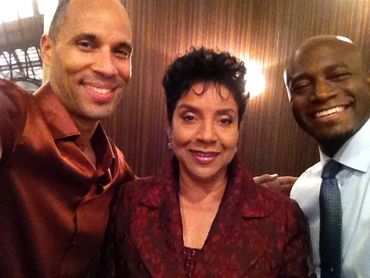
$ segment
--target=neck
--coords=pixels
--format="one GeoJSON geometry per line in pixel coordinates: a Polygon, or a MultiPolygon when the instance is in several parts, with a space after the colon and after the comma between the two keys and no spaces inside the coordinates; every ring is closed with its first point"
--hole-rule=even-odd
{"type": "Polygon", "coordinates": [[[227,175],[223,175],[217,179],[205,181],[198,181],[188,176],[184,175],[183,176],[180,171],[179,183],[180,191],[180,198],[192,203],[215,202],[220,202],[223,196],[226,187],[227,181],[227,175]]]}
{"type": "Polygon", "coordinates": [[[349,131],[335,136],[324,138],[316,138],[319,144],[322,151],[326,155],[330,157],[333,157],[344,144],[361,129],[368,119],[367,117],[365,121],[360,123],[357,127],[349,131]]]}
{"type": "Polygon", "coordinates": [[[340,148],[343,145],[341,144],[335,144],[333,141],[330,145],[330,143],[319,142],[321,143],[319,144],[322,151],[325,155],[332,158],[340,148]]]}
{"type": "Polygon", "coordinates": [[[350,137],[354,134],[352,131],[351,133],[341,134],[340,136],[336,136],[331,138],[321,138],[317,140],[320,146],[320,148],[324,154],[330,157],[333,157],[346,141],[350,139],[350,137]]]}

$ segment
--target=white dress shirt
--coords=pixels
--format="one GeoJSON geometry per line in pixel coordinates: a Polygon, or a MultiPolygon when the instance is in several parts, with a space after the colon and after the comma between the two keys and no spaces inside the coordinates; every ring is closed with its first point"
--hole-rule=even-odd
{"type": "MultiPolygon", "coordinates": [[[[333,158],[345,166],[336,176],[341,194],[342,210],[342,277],[349,278],[355,277],[360,278],[370,277],[370,170],[370,119],[340,148],[333,158]]],[[[320,151],[320,161],[305,171],[298,179],[294,185],[291,192],[291,197],[297,201],[309,221],[312,246],[312,271],[320,277],[319,235],[320,231],[320,219],[319,200],[320,186],[322,181],[321,176],[323,167],[329,158],[320,151]]]]}

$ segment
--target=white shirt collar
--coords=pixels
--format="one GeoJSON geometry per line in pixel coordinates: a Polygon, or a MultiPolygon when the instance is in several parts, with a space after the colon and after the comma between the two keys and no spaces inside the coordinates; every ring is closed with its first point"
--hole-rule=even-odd
{"type": "MultiPolygon", "coordinates": [[[[334,156],[333,159],[338,162],[348,167],[358,171],[365,172],[369,169],[370,161],[370,144],[368,143],[370,139],[370,118],[351,138],[346,141],[334,156]]],[[[320,159],[323,165],[330,157],[326,156],[320,149],[320,159]]]]}

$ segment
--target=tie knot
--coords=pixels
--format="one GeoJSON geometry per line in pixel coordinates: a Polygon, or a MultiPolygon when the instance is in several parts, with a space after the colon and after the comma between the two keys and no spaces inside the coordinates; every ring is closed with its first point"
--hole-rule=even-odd
{"type": "Polygon", "coordinates": [[[331,159],[326,164],[323,169],[321,177],[324,179],[327,178],[335,178],[336,174],[341,170],[343,165],[336,161],[331,159]]]}

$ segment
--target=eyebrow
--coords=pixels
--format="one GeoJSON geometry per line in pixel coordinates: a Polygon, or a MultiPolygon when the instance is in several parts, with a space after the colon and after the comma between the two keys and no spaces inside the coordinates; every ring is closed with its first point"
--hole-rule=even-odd
{"type": "Polygon", "coordinates": [[[83,39],[92,41],[96,41],[97,40],[97,36],[95,34],[89,33],[83,33],[78,35],[74,37],[73,38],[74,42],[75,41],[83,39]]]}
{"type": "Polygon", "coordinates": [[[334,69],[343,68],[348,69],[352,68],[348,65],[343,63],[341,63],[337,64],[331,65],[325,68],[324,71],[325,73],[331,71],[336,70],[334,69]]]}
{"type": "MultiPolygon", "coordinates": [[[[218,115],[227,114],[233,113],[231,114],[237,114],[238,112],[230,108],[224,108],[226,109],[221,109],[216,111],[217,116],[218,115]]],[[[179,109],[187,109],[191,111],[196,112],[200,111],[201,110],[191,105],[186,104],[182,104],[177,107],[179,109]]]]}
{"type": "MultiPolygon", "coordinates": [[[[92,33],[83,33],[78,35],[72,39],[73,41],[84,40],[95,41],[99,41],[99,39],[97,35],[92,33]]],[[[118,44],[114,46],[115,49],[120,48],[124,48],[128,50],[128,52],[132,53],[132,46],[130,43],[126,42],[119,42],[118,44]]]]}

